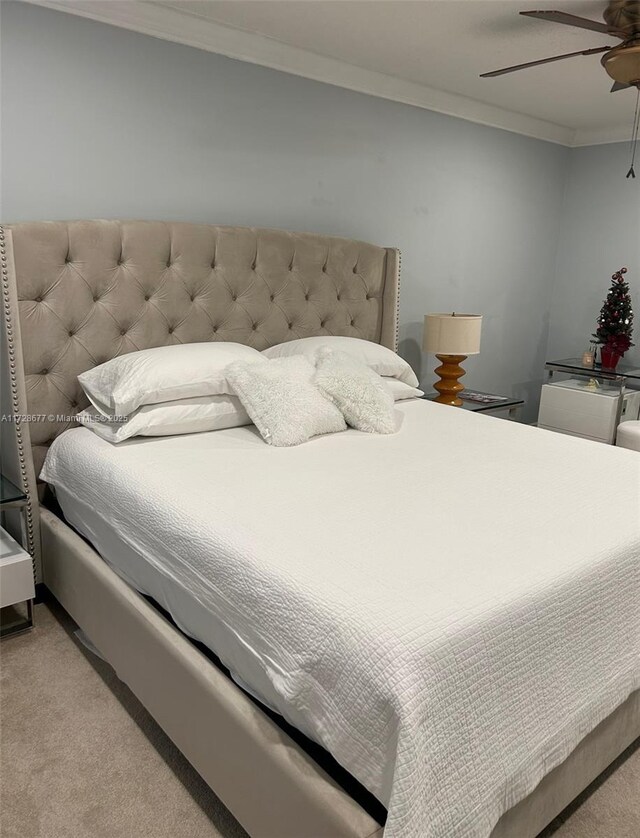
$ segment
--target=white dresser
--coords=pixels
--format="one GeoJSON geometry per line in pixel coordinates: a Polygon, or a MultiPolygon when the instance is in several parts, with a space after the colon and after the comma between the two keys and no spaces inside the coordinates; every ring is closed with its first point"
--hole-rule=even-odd
{"type": "MultiPolygon", "coordinates": [[[[619,389],[615,387],[588,388],[584,378],[543,384],[538,419],[538,427],[587,438],[609,444],[615,443],[619,402],[619,389]]],[[[640,418],[640,391],[628,390],[624,393],[620,422],[640,418]]]]}

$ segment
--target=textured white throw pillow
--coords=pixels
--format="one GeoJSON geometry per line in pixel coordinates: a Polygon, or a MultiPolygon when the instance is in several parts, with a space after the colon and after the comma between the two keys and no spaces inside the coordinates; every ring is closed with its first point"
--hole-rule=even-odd
{"type": "Polygon", "coordinates": [[[399,380],[415,388],[419,386],[419,382],[413,370],[407,362],[390,349],[370,341],[344,336],[324,336],[297,339],[273,346],[263,351],[262,355],[270,359],[298,355],[302,355],[308,358],[315,365],[315,357],[318,349],[325,346],[337,351],[342,351],[368,366],[381,376],[389,376],[399,380]]]}
{"type": "Polygon", "coordinates": [[[298,445],[316,435],[337,432],[347,429],[341,411],[323,396],[313,383],[315,369],[304,357],[295,356],[264,362],[236,362],[227,367],[226,374],[231,386],[266,442],[274,446],[287,446],[298,445]]]}
{"type": "Polygon", "coordinates": [[[253,348],[233,342],[203,342],[159,347],[125,354],[112,359],[79,375],[78,380],[87,396],[98,412],[106,416],[114,415],[127,416],[142,405],[161,403],[190,397],[229,394],[230,390],[223,371],[232,361],[264,360],[263,355],[253,348]]]}
{"type": "Polygon", "coordinates": [[[389,434],[397,430],[394,412],[394,399],[387,389],[381,377],[364,364],[343,352],[337,352],[325,347],[317,352],[315,384],[340,410],[349,425],[363,432],[389,434]]]}
{"type": "Polygon", "coordinates": [[[250,419],[236,396],[226,395],[202,396],[150,405],[144,405],[128,416],[126,422],[118,422],[91,409],[84,410],[76,416],[78,421],[92,430],[100,437],[112,443],[119,443],[136,436],[161,436],[178,435],[218,430],[252,424],[250,419]]]}

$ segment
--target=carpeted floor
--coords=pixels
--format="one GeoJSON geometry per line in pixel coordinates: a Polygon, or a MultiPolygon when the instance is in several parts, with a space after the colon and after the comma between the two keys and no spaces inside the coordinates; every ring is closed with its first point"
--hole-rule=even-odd
{"type": "MultiPolygon", "coordinates": [[[[74,636],[75,624],[53,603],[36,607],[36,627],[32,632],[3,641],[0,651],[1,688],[0,727],[0,835],[5,838],[165,838],[247,838],[243,830],[122,683],[116,677],[111,668],[87,651],[74,636]]],[[[640,749],[632,750],[573,812],[567,812],[543,834],[561,838],[638,838],[640,834],[640,749]]]]}

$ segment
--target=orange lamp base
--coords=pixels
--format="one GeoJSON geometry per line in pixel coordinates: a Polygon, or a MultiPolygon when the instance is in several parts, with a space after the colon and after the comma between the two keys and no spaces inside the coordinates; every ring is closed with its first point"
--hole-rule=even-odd
{"type": "Polygon", "coordinates": [[[434,385],[434,389],[440,394],[434,400],[435,402],[455,406],[461,406],[463,403],[458,394],[464,389],[464,385],[458,381],[465,373],[460,364],[468,356],[460,355],[446,355],[436,354],[436,357],[443,363],[435,369],[435,373],[441,378],[434,385]]]}

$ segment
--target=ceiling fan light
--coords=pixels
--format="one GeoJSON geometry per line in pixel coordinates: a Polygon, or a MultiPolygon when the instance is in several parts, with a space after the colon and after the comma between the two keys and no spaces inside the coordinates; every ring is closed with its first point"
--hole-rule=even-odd
{"type": "Polygon", "coordinates": [[[603,14],[604,19],[608,25],[627,33],[628,37],[640,32],[640,0],[610,0],[603,14]]]}
{"type": "Polygon", "coordinates": [[[640,44],[617,47],[605,54],[601,60],[602,64],[609,75],[613,80],[622,84],[638,84],[640,81],[640,44]]]}

